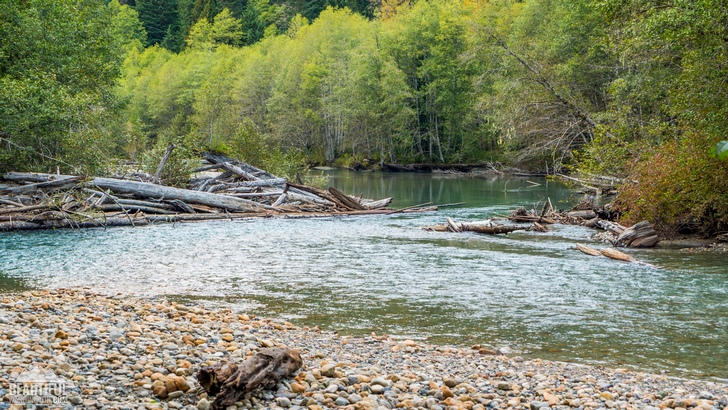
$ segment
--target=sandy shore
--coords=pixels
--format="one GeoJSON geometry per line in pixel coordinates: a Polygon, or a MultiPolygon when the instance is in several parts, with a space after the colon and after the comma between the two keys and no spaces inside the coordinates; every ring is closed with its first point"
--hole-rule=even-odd
{"type": "MultiPolygon", "coordinates": [[[[81,290],[28,292],[0,297],[1,373],[0,408],[34,399],[30,393],[40,393],[35,400],[56,400],[51,408],[137,409],[178,408],[208,410],[213,399],[200,390],[194,378],[199,368],[222,361],[242,361],[256,353],[259,348],[283,346],[299,349],[305,364],[295,378],[284,380],[271,390],[256,391],[231,408],[387,409],[402,408],[453,409],[594,409],[598,408],[659,410],[664,409],[728,410],[728,383],[679,379],[630,371],[492,355],[481,349],[444,347],[382,337],[350,338],[277,320],[259,319],[243,313],[178,304],[161,299],[150,300],[105,296],[81,290]],[[53,383],[63,387],[54,391],[22,391],[23,379],[26,386],[53,383]]],[[[26,408],[19,403],[10,408],[26,408]]]]}

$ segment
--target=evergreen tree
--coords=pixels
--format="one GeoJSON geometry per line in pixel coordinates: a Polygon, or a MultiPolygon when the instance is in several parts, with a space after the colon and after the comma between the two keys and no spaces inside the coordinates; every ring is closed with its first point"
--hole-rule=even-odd
{"type": "Polygon", "coordinates": [[[177,0],[136,0],[136,9],[147,33],[147,46],[164,44],[170,49],[174,51],[179,51],[180,39],[173,37],[180,36],[180,18],[177,0]]]}

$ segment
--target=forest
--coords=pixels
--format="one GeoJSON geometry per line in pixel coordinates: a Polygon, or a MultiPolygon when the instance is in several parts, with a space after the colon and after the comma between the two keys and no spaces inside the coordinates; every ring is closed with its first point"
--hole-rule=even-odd
{"type": "Polygon", "coordinates": [[[199,152],[210,150],[235,156],[280,175],[291,175],[307,166],[396,163],[489,163],[547,173],[601,174],[624,179],[615,204],[629,222],[648,219],[666,233],[694,233],[709,235],[728,230],[728,4],[717,0],[415,0],[289,0],[139,0],[126,2],[69,0],[0,0],[0,171],[70,172],[91,175],[112,175],[121,167],[135,166],[153,172],[169,144],[175,144],[166,183],[181,184],[199,152]]]}

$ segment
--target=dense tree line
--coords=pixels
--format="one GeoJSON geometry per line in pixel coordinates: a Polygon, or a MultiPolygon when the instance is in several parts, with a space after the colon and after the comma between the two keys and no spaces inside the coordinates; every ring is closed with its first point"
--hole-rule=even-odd
{"type": "Polygon", "coordinates": [[[209,147],[287,168],[313,163],[373,160],[377,162],[465,162],[500,161],[549,172],[568,170],[613,175],[640,182],[623,186],[618,202],[629,219],[647,218],[675,230],[728,229],[728,165],[710,152],[720,153],[728,123],[728,6],[718,0],[542,0],[508,1],[384,0],[377,2],[234,0],[136,0],[128,5],[62,0],[0,1],[0,74],[0,136],[3,140],[2,168],[83,167],[99,171],[112,159],[153,160],[172,140],[181,148],[178,155],[209,147]]]}

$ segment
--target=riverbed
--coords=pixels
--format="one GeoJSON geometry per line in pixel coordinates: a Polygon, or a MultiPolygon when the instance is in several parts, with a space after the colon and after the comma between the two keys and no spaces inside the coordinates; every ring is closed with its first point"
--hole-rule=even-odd
{"type": "Polygon", "coordinates": [[[348,335],[366,335],[375,332],[432,343],[507,348],[523,356],[707,378],[728,378],[728,270],[725,255],[671,250],[630,250],[633,255],[659,269],[584,255],[573,249],[576,242],[589,242],[592,231],[576,226],[556,226],[548,233],[517,232],[504,236],[424,232],[421,226],[443,222],[447,215],[457,220],[476,220],[505,214],[515,206],[539,207],[547,197],[558,207],[566,208],[579,198],[561,184],[536,178],[468,178],[428,174],[335,173],[331,183],[347,192],[373,198],[395,196],[395,208],[423,203],[444,204],[464,201],[465,205],[445,208],[436,213],[315,219],[267,219],[224,221],[129,228],[7,233],[0,235],[0,286],[6,291],[30,288],[84,287],[144,297],[163,295],[178,301],[192,300],[233,306],[266,317],[280,317],[301,325],[316,325],[348,335]]]}

